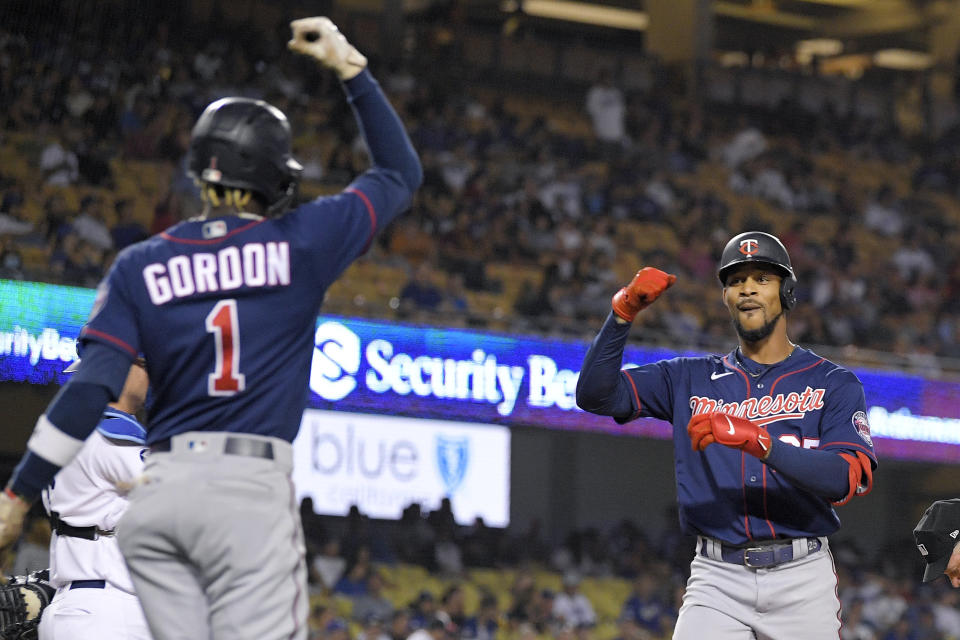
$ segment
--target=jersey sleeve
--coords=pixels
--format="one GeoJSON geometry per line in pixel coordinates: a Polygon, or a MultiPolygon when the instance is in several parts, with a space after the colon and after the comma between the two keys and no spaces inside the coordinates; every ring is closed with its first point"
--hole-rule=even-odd
{"type": "Polygon", "coordinates": [[[854,374],[844,369],[839,368],[827,374],[828,383],[821,424],[821,441],[819,446],[820,450],[847,451],[851,452],[859,451],[867,455],[875,468],[877,463],[866,415],[866,407],[863,386],[854,374]]]}
{"type": "Polygon", "coordinates": [[[339,195],[322,197],[302,205],[282,218],[280,223],[289,226],[289,237],[297,238],[300,246],[310,257],[313,271],[324,274],[328,284],[337,278],[356,258],[365,253],[382,223],[393,218],[401,205],[406,207],[408,197],[395,173],[389,170],[371,169],[359,177],[339,195]]]}
{"type": "Polygon", "coordinates": [[[106,277],[98,287],[94,304],[87,322],[80,334],[80,340],[84,342],[91,341],[100,343],[127,353],[132,358],[136,357],[140,350],[140,339],[136,319],[136,306],[128,294],[128,284],[124,276],[122,253],[106,277]]]}
{"type": "Polygon", "coordinates": [[[624,369],[621,373],[628,383],[629,393],[633,407],[633,414],[627,417],[617,417],[617,422],[624,423],[640,417],[650,417],[670,421],[673,414],[673,406],[672,361],[667,360],[653,363],[634,368],[624,369]]]}

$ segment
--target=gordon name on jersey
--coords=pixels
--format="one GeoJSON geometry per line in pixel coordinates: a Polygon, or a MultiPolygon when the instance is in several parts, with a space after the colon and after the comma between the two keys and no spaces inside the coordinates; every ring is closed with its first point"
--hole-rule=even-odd
{"type": "Polygon", "coordinates": [[[288,242],[249,242],[239,246],[227,246],[216,252],[199,252],[188,255],[176,255],[163,262],[153,262],[143,267],[142,274],[151,301],[156,305],[162,305],[176,298],[183,298],[198,294],[232,290],[242,287],[264,287],[285,286],[290,284],[290,254],[288,242]]]}

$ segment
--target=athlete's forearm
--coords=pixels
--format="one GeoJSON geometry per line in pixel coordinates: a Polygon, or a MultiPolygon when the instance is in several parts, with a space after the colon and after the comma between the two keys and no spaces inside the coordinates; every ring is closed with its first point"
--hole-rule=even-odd
{"type": "Polygon", "coordinates": [[[78,371],[59,392],[39,419],[27,446],[28,450],[16,468],[8,485],[16,494],[29,501],[35,500],[60,469],[68,463],[79,451],[86,439],[97,425],[108,402],[119,397],[130,367],[130,356],[118,350],[92,342],[86,349],[78,371]]]}
{"type": "Polygon", "coordinates": [[[621,370],[624,348],[631,324],[619,322],[617,316],[611,312],[585,356],[577,384],[576,399],[579,407],[592,413],[611,416],[629,416],[633,411],[633,406],[621,370]]]}
{"type": "Polygon", "coordinates": [[[357,76],[343,83],[357,122],[371,155],[371,160],[375,166],[396,171],[411,194],[420,186],[423,177],[421,164],[404,127],[400,119],[382,91],[379,85],[367,69],[357,76]]]}
{"type": "Polygon", "coordinates": [[[769,454],[764,462],[784,475],[795,484],[831,501],[840,499],[847,494],[849,481],[849,463],[834,452],[800,448],[774,439],[769,454]]]}
{"type": "Polygon", "coordinates": [[[16,468],[8,485],[16,494],[31,502],[35,500],[54,477],[61,467],[65,466],[79,451],[86,439],[96,426],[103,411],[110,399],[109,393],[105,387],[83,382],[65,386],[40,418],[28,443],[28,450],[16,468]]]}

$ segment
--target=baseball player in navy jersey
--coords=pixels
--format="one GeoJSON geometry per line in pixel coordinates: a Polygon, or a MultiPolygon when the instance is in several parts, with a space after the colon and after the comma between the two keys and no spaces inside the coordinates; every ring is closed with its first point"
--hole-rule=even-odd
{"type": "Polygon", "coordinates": [[[832,506],[869,492],[876,463],[866,417],[863,387],[854,374],[788,340],[786,312],[795,304],[796,279],[785,247],[773,236],[760,232],[746,232],[731,239],[723,251],[718,272],[725,302],[739,337],[739,346],[727,355],[675,358],[621,371],[623,350],[633,318],[675,282],[676,277],[649,266],[640,270],[631,282],[612,298],[613,311],[586,354],[577,389],[577,405],[590,412],[611,416],[621,423],[645,416],[673,423],[675,468],[681,527],[698,538],[696,552],[674,636],[678,640],[815,639],[839,638],[840,612],[836,577],[827,539],[841,524],[832,506]]]}
{"type": "MultiPolygon", "coordinates": [[[[149,640],[151,636],[141,607],[115,537],[115,529],[127,506],[126,493],[143,470],[146,432],[134,416],[145,404],[148,388],[148,379],[143,361],[138,358],[132,366],[118,401],[109,404],[96,428],[73,460],[58,472],[54,480],[43,492],[43,503],[50,515],[53,533],[50,546],[50,581],[57,591],[50,605],[44,610],[38,632],[40,640],[149,640]]],[[[76,370],[77,361],[66,370],[76,370]]]]}
{"type": "Polygon", "coordinates": [[[326,17],[292,21],[291,50],[311,57],[339,75],[374,165],[339,194],[320,198],[290,210],[302,167],[291,155],[291,130],[283,113],[263,101],[229,97],[209,105],[193,128],[189,164],[207,202],[204,215],[121,251],[100,289],[81,339],[86,348],[79,369],[39,419],[25,454],[0,499],[0,549],[16,537],[26,508],[59,469],[77,454],[108,401],[117,397],[133,357],[144,353],[155,398],[149,413],[148,456],[142,481],[129,494],[130,503],[116,534],[153,636],[158,640],[270,640],[306,638],[307,599],[303,536],[291,479],[291,442],[297,433],[307,398],[307,384],[317,315],[327,287],[367,248],[374,234],[407,208],[422,179],[422,168],[400,120],[366,67],[367,62],[326,17]]]}

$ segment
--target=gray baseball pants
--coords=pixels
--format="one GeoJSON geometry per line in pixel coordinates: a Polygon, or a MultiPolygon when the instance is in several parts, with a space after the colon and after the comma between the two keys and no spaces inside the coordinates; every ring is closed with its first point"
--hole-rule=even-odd
{"type": "Polygon", "coordinates": [[[837,595],[837,577],[826,537],[821,539],[822,548],[812,554],[771,568],[756,569],[698,555],[692,560],[691,571],[673,637],[674,640],[805,640],[839,639],[841,605],[837,595]]]}
{"type": "Polygon", "coordinates": [[[291,477],[292,447],[282,439],[218,432],[188,432],[171,438],[169,452],[151,453],[145,462],[144,481],[130,492],[130,504],[117,529],[118,540],[155,640],[306,640],[308,600],[303,535],[291,477]],[[273,450],[273,459],[224,452],[228,437],[269,441],[273,450]]]}

